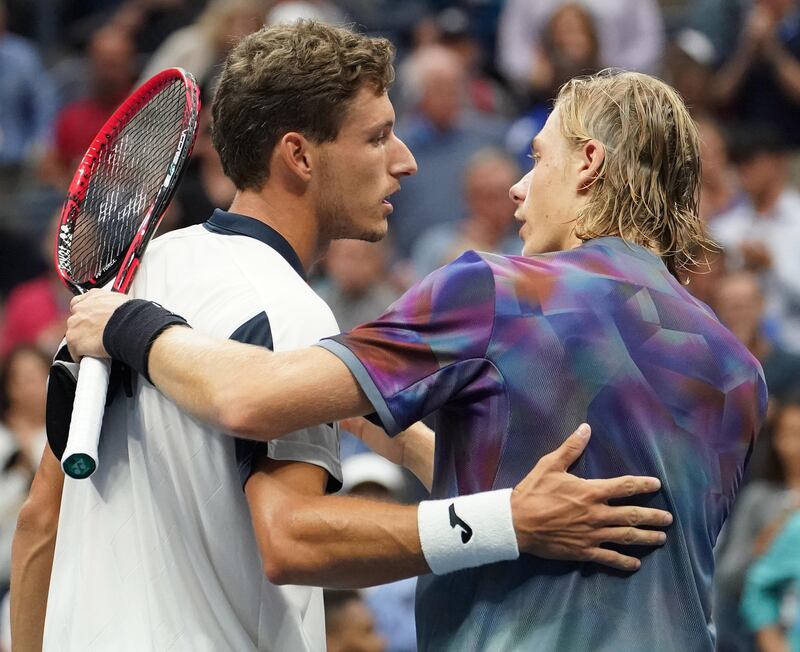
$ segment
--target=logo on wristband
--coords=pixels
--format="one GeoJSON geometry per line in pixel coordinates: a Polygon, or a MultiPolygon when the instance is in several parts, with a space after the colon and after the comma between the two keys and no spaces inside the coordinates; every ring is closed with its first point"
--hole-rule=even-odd
{"type": "Polygon", "coordinates": [[[450,526],[453,528],[459,527],[462,529],[461,536],[462,543],[465,544],[469,542],[473,535],[473,531],[469,524],[467,523],[456,514],[454,503],[450,503],[449,510],[450,526]]]}

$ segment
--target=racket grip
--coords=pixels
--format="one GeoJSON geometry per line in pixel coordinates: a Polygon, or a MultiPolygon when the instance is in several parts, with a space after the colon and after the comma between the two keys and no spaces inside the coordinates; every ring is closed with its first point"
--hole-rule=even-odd
{"type": "Polygon", "coordinates": [[[89,478],[99,466],[98,447],[104,412],[110,372],[110,360],[85,357],[81,360],[67,445],[62,457],[62,466],[65,473],[75,479],[89,478]]]}

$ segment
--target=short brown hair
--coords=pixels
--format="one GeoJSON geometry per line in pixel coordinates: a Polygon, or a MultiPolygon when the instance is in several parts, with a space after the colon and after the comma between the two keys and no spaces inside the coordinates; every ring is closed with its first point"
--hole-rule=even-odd
{"type": "Polygon", "coordinates": [[[394,81],[393,59],[395,50],[388,40],[361,35],[346,28],[329,26],[315,21],[303,20],[294,24],[269,26],[245,37],[231,52],[227,58],[214,99],[212,137],[226,174],[239,189],[259,189],[269,176],[269,159],[275,146],[282,136],[291,131],[300,132],[314,142],[329,142],[336,138],[352,99],[365,84],[373,86],[376,93],[384,93],[394,81]]]}
{"type": "Polygon", "coordinates": [[[562,134],[576,147],[593,138],[605,146],[605,158],[587,204],[578,217],[575,234],[582,240],[614,235],[656,250],[670,271],[676,276],[694,262],[692,252],[700,248],[714,249],[714,243],[707,236],[698,211],[700,172],[699,139],[695,124],[679,94],[664,82],[644,74],[607,69],[595,75],[572,79],[561,88],[555,103],[560,112],[562,134]]]}

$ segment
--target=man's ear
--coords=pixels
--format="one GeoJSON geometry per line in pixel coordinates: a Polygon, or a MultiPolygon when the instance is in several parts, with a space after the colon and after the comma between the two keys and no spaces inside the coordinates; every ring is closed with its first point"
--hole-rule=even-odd
{"type": "Polygon", "coordinates": [[[596,181],[600,175],[604,167],[605,157],[605,146],[599,141],[594,139],[590,139],[582,145],[579,154],[578,186],[577,189],[580,192],[588,190],[596,181]]]}
{"type": "Polygon", "coordinates": [[[288,132],[278,141],[276,153],[288,173],[299,180],[307,183],[311,178],[312,172],[316,165],[317,152],[313,143],[300,133],[296,132],[288,132]]]}

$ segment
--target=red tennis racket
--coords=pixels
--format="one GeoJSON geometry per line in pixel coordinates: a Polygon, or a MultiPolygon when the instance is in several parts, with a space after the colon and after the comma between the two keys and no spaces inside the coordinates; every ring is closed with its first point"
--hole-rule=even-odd
{"type": "MultiPolygon", "coordinates": [[[[124,293],[130,285],[142,256],[172,197],[189,158],[194,141],[200,104],[198,87],[191,74],[173,67],[157,74],[128,97],[103,126],[83,158],[72,181],[61,215],[55,250],[56,270],[63,281],[76,295],[104,285],[114,278],[112,290],[124,293]]],[[[98,448],[111,363],[84,357],[81,362],[68,439],[61,463],[65,473],[74,478],[88,478],[98,467],[98,448]]]]}

